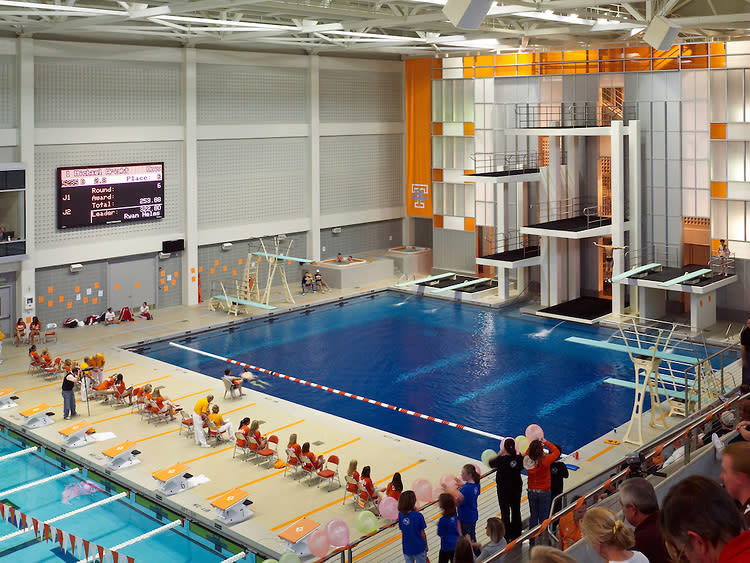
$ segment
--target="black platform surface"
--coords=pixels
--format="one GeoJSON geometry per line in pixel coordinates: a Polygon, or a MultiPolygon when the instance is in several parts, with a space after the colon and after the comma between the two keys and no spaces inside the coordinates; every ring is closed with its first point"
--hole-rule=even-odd
{"type": "Polygon", "coordinates": [[[543,229],[572,232],[579,232],[604,226],[611,225],[611,218],[594,216],[588,217],[582,215],[575,217],[536,224],[527,226],[531,228],[543,229]]]}
{"type": "Polygon", "coordinates": [[[530,246],[512,250],[506,251],[485,256],[480,257],[484,259],[512,262],[534,257],[540,256],[540,246],[530,246]]]}
{"type": "Polygon", "coordinates": [[[579,298],[540,310],[539,313],[544,313],[567,317],[584,319],[589,321],[608,314],[612,312],[612,300],[593,297],[579,297],[579,298]]]}
{"type": "MultiPolygon", "coordinates": [[[[645,280],[653,282],[665,282],[680,277],[685,274],[707,268],[706,265],[687,264],[681,268],[667,267],[663,267],[662,271],[658,271],[650,270],[645,273],[632,276],[632,279],[641,280],[645,280]]],[[[696,278],[680,283],[686,285],[690,285],[698,287],[704,287],[725,278],[715,272],[711,277],[703,278],[696,278]]]]}
{"type": "MultiPolygon", "coordinates": [[[[436,289],[448,287],[469,281],[479,279],[476,277],[457,275],[455,280],[451,277],[443,278],[429,282],[424,282],[417,285],[432,288],[436,289]]],[[[474,293],[491,288],[497,287],[497,282],[492,280],[491,280],[453,290],[465,293],[474,293]]]]}
{"type": "Polygon", "coordinates": [[[540,169],[538,168],[517,169],[501,171],[497,171],[481,173],[477,173],[471,174],[471,176],[484,177],[503,177],[508,176],[535,173],[539,172],[540,169]]]}

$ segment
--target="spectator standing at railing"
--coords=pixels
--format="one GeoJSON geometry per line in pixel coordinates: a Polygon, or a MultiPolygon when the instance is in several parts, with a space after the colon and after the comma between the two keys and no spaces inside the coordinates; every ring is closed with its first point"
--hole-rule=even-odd
{"type": "Polygon", "coordinates": [[[659,511],[658,500],[654,489],[650,482],[643,478],[638,477],[628,479],[619,487],[620,501],[624,518],[635,528],[635,545],[634,549],[644,554],[648,559],[650,563],[669,563],[670,559],[659,526],[659,511]]]}
{"type": "Polygon", "coordinates": [[[721,480],[724,487],[731,497],[739,504],[746,526],[750,527],[750,442],[739,442],[730,444],[723,450],[721,480]]]}
{"type": "Polygon", "coordinates": [[[727,243],[724,239],[720,239],[720,243],[717,249],[717,254],[719,258],[721,272],[724,276],[728,276],[728,260],[730,255],[730,251],[727,243]]]}
{"type": "Polygon", "coordinates": [[[742,367],[742,385],[750,385],[750,318],[747,318],[746,325],[743,329],[740,336],[742,367]]]}
{"type": "MultiPolygon", "coordinates": [[[[551,505],[551,480],[550,465],[559,458],[560,450],[550,441],[533,440],[529,446],[528,452],[523,462],[528,474],[528,499],[530,512],[529,529],[533,529],[548,517],[551,505]],[[544,451],[545,447],[550,451],[547,455],[544,451]]],[[[533,537],[529,543],[534,544],[533,537]]]]}
{"type": "Polygon", "coordinates": [[[505,527],[505,539],[509,542],[521,535],[522,525],[520,506],[522,491],[522,483],[521,472],[523,468],[523,456],[516,452],[515,440],[511,438],[505,438],[501,444],[500,451],[498,455],[488,461],[490,467],[496,469],[496,487],[501,517],[505,527]]]}

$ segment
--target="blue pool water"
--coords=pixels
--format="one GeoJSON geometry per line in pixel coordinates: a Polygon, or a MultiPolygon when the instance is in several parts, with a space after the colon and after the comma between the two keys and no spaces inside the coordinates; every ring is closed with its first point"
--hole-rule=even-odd
{"type": "MultiPolygon", "coordinates": [[[[632,368],[628,355],[564,342],[569,336],[605,339],[611,334],[580,325],[525,318],[477,307],[388,292],[279,316],[272,322],[256,320],[236,327],[178,339],[177,343],[413,410],[502,436],[521,435],[528,424],[539,423],[549,438],[570,452],[628,420],[634,396],[631,390],[603,382],[607,376],[632,381],[632,368]]],[[[263,392],[448,450],[478,458],[484,449],[498,446],[495,440],[413,417],[271,376],[262,376],[270,384],[263,392]]],[[[166,341],[137,350],[145,355],[219,378],[228,364],[171,346],[166,341]]]]}
{"type": "MultiPolygon", "coordinates": [[[[112,547],[167,524],[131,507],[125,498],[94,508],[52,524],[68,533],[106,547],[112,547]]],[[[33,517],[41,522],[80,508],[111,496],[102,485],[89,481],[98,486],[87,490],[87,494],[69,495],[71,490],[85,481],[81,474],[73,474],[68,476],[4,496],[0,500],[4,504],[15,507],[29,517],[33,517]]],[[[179,533],[179,527],[121,549],[121,561],[125,562],[128,555],[138,561],[201,562],[217,562],[226,558],[179,533]]],[[[16,562],[59,562],[76,561],[85,557],[72,557],[66,540],[65,545],[67,553],[62,551],[58,543],[39,541],[31,531],[0,543],[0,558],[16,562]]],[[[47,459],[35,454],[0,461],[0,490],[5,491],[21,485],[60,473],[62,470],[47,459]]],[[[0,456],[19,450],[19,446],[5,439],[0,439],[0,456]]],[[[7,521],[8,513],[5,520],[0,522],[0,537],[18,530],[7,521]]],[[[29,518],[27,525],[32,526],[29,518]]]]}

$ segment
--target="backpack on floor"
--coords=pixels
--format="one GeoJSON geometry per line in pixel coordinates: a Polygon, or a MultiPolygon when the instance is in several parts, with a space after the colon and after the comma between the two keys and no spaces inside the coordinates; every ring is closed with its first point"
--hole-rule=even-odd
{"type": "Polygon", "coordinates": [[[135,320],[129,308],[129,307],[126,306],[121,309],[119,317],[120,322],[133,321],[135,320]]]}
{"type": "Polygon", "coordinates": [[[91,325],[98,324],[96,323],[100,322],[100,317],[95,315],[90,315],[85,319],[85,324],[90,326],[91,325]]]}
{"type": "Polygon", "coordinates": [[[63,322],[63,326],[64,326],[68,328],[74,328],[78,326],[78,320],[73,318],[68,318],[63,322]]]}

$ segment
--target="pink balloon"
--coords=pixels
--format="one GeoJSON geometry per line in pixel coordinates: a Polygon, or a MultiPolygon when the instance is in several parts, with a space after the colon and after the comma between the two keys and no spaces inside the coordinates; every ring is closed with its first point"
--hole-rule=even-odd
{"type": "Polygon", "coordinates": [[[430,502],[432,495],[432,487],[430,483],[425,479],[420,478],[415,480],[412,485],[413,490],[415,493],[417,500],[423,502],[430,502]]]}
{"type": "Polygon", "coordinates": [[[329,537],[324,529],[315,529],[308,538],[307,544],[309,550],[315,557],[322,558],[327,555],[330,543],[329,537]]]}
{"type": "Polygon", "coordinates": [[[440,485],[444,487],[449,490],[457,488],[457,482],[458,480],[456,476],[450,474],[446,474],[441,477],[440,481],[440,485]]]}
{"type": "Polygon", "coordinates": [[[482,471],[479,465],[475,463],[473,465],[477,473],[477,474],[482,475],[482,471]]]}
{"type": "Polygon", "coordinates": [[[434,487],[433,486],[432,500],[436,500],[438,499],[440,494],[442,494],[446,492],[443,488],[443,487],[439,485],[434,487]]]}
{"type": "Polygon", "coordinates": [[[339,519],[335,519],[328,522],[326,526],[326,530],[330,543],[334,547],[344,547],[349,545],[350,537],[350,532],[346,523],[339,519]]]}
{"type": "Polygon", "coordinates": [[[378,508],[380,515],[384,518],[394,521],[398,519],[398,501],[392,497],[386,496],[381,499],[379,503],[378,508]]]}
{"type": "Polygon", "coordinates": [[[539,425],[535,424],[530,424],[525,431],[525,435],[529,442],[539,439],[540,440],[544,440],[544,434],[542,429],[539,425]]]}

